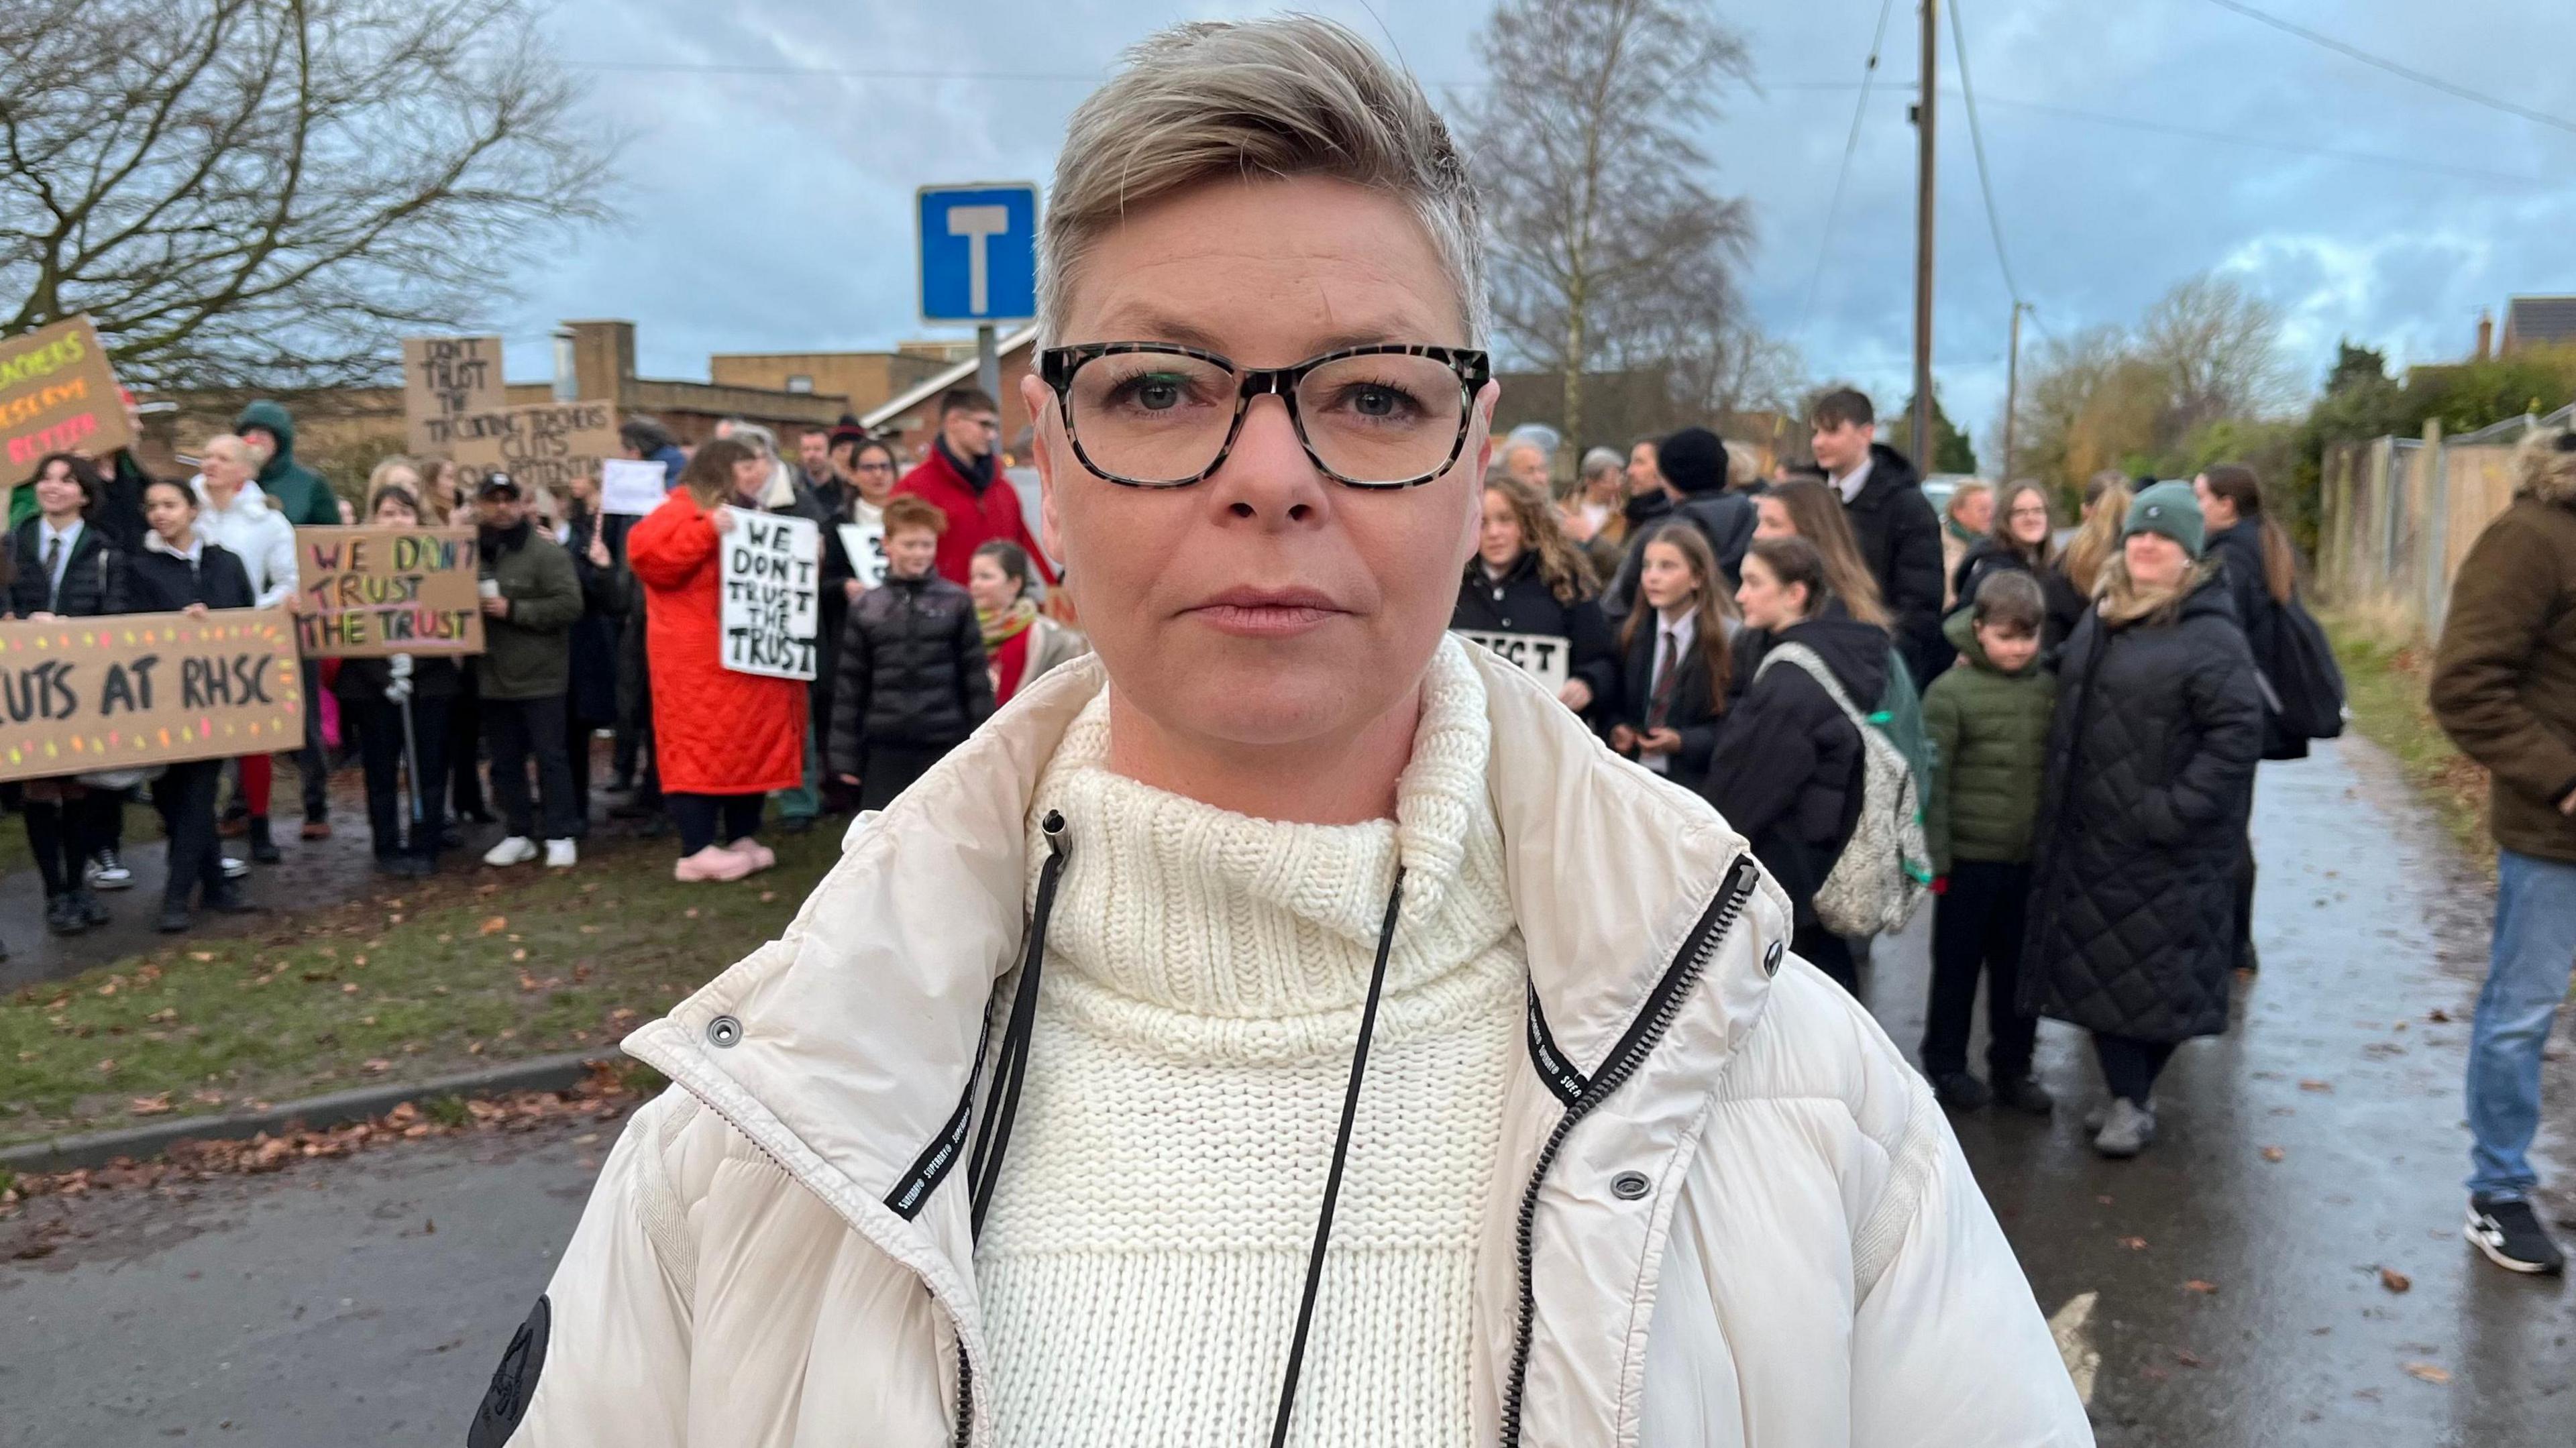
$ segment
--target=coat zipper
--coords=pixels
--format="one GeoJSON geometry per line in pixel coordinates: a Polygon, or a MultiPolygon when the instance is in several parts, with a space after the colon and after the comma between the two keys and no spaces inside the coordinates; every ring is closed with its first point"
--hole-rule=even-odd
{"type": "Polygon", "coordinates": [[[1635,1017],[1607,1055],[1584,1093],[1568,1106],[1544,1144],[1523,1193],[1517,1216],[1516,1245],[1519,1293],[1513,1352],[1502,1401],[1500,1442],[1504,1448],[1519,1448],[1522,1404],[1534,1333],[1534,1232],[1539,1193],[1548,1172],[1574,1127],[1630,1078],[1664,1036],[1752,894],[1758,874],[1751,856],[1738,856],[1713,899],[1635,1017]]]}

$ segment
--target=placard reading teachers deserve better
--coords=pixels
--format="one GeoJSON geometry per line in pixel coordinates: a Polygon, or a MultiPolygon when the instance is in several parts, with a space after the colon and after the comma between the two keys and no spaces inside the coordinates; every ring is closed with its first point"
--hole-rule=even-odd
{"type": "Polygon", "coordinates": [[[126,615],[51,622],[0,621],[0,780],[43,778],[294,749],[303,743],[303,706],[294,632],[285,609],[216,611],[201,617],[173,614],[126,615]]]}

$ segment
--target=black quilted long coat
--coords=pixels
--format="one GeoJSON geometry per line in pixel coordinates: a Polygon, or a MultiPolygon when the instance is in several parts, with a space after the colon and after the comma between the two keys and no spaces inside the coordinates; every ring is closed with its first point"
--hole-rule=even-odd
{"type": "Polygon", "coordinates": [[[2224,582],[2209,570],[2177,604],[2124,627],[2106,629],[2097,609],[2087,611],[2065,647],[2040,818],[2021,993],[2023,1009],[2104,1033],[2168,1043],[2225,1031],[2234,943],[2234,865],[2245,836],[2262,736],[2263,706],[2253,662],[2224,582]]]}

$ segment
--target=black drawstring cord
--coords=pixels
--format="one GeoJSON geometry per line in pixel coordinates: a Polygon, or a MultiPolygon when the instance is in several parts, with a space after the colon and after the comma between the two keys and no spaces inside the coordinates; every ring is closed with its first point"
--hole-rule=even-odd
{"type": "Polygon", "coordinates": [[[1303,1294],[1286,1366],[1271,1443],[1273,1448],[1284,1448],[1323,1270],[1374,1025],[1400,911],[1403,872],[1400,866],[1388,901],[1351,1066],[1339,1128],[1307,1270],[1303,1294]]]}
{"type": "Polygon", "coordinates": [[[1058,883],[1069,851],[1061,812],[1050,811],[1041,824],[1051,852],[1041,870],[1021,976],[997,1061],[989,1109],[979,1131],[970,1162],[970,1231],[978,1237],[997,1186],[1007,1142],[1020,1099],[1038,995],[1046,933],[1058,883]]]}

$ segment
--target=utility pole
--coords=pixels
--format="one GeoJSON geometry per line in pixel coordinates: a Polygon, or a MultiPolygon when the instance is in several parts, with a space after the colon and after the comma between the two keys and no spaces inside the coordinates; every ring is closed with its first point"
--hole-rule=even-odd
{"type": "Polygon", "coordinates": [[[2016,299],[2013,304],[2010,325],[2010,348],[2008,362],[2007,410],[2003,425],[2002,442],[2002,466],[1998,486],[2007,486],[2015,480],[2014,461],[2015,425],[2017,412],[2018,358],[2022,315],[2029,305],[2016,299]]]}
{"type": "Polygon", "coordinates": [[[1918,199],[1914,334],[1914,406],[1911,424],[1910,455],[1917,469],[1928,474],[1932,466],[1933,415],[1935,404],[1932,375],[1935,166],[1935,103],[1937,91],[1937,0],[1921,0],[1920,95],[1913,112],[1918,131],[1918,199]]]}

